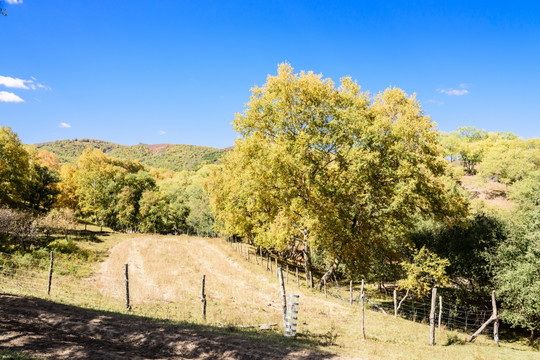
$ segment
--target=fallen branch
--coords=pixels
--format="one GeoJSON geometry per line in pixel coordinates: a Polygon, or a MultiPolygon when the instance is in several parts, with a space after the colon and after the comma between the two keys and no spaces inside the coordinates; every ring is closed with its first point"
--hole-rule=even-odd
{"type": "Polygon", "coordinates": [[[396,317],[402,304],[407,297],[408,297],[409,293],[409,289],[407,289],[405,296],[402,298],[397,307],[395,311],[396,315],[396,317]]]}
{"type": "Polygon", "coordinates": [[[382,312],[383,314],[387,314],[385,310],[381,307],[371,301],[369,298],[365,297],[366,302],[367,301],[372,305],[378,310],[382,312]]]}
{"type": "Polygon", "coordinates": [[[493,315],[468,339],[468,342],[472,342],[489,324],[493,321],[497,319],[497,315],[493,315]]]}

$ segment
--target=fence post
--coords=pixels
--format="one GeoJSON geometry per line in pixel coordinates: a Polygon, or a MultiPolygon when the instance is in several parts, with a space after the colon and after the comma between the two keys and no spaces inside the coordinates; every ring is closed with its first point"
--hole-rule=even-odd
{"type": "Polygon", "coordinates": [[[433,288],[432,291],[431,307],[430,312],[429,318],[430,322],[430,345],[434,346],[435,342],[435,318],[436,298],[437,288],[433,288]]]}
{"type": "Polygon", "coordinates": [[[394,289],[393,294],[394,310],[394,317],[397,318],[397,290],[394,289]]]}
{"type": "Polygon", "coordinates": [[[267,253],[266,261],[267,263],[267,271],[271,271],[271,265],[269,257],[269,254],[267,253]]]}
{"type": "Polygon", "coordinates": [[[365,332],[364,319],[364,296],[365,298],[364,291],[364,279],[362,279],[361,288],[361,324],[362,336],[363,340],[366,340],[365,332]]]}
{"type": "Polygon", "coordinates": [[[313,280],[312,273],[313,272],[309,271],[309,285],[312,292],[313,290],[313,280]]]}
{"type": "Polygon", "coordinates": [[[442,304],[442,296],[439,296],[439,313],[438,322],[438,326],[439,332],[441,329],[441,324],[443,311],[442,304]]]}
{"type": "Polygon", "coordinates": [[[495,295],[495,291],[492,291],[492,301],[493,313],[492,317],[494,318],[494,328],[493,332],[495,344],[499,347],[499,334],[498,330],[499,326],[499,319],[497,311],[496,299],[495,295]]]}
{"type": "Polygon", "coordinates": [[[126,262],[125,267],[125,282],[126,300],[126,310],[131,312],[132,308],[130,304],[129,282],[129,274],[128,265],[126,262]]]}
{"type": "Polygon", "coordinates": [[[205,274],[202,275],[201,292],[202,311],[203,320],[207,321],[206,320],[206,303],[207,303],[205,291],[205,274]]]}
{"type": "Polygon", "coordinates": [[[54,263],[54,255],[53,251],[50,251],[50,264],[48,280],[47,295],[50,295],[51,286],[52,282],[53,269],[54,263]]]}
{"type": "Polygon", "coordinates": [[[349,300],[351,306],[353,303],[353,282],[354,281],[350,280],[350,298],[349,300]]]}
{"type": "Polygon", "coordinates": [[[276,271],[276,275],[279,279],[278,268],[278,260],[276,255],[275,262],[276,271]]]}
{"type": "Polygon", "coordinates": [[[279,280],[280,284],[280,288],[282,297],[282,301],[283,321],[284,330],[285,332],[287,319],[286,320],[287,312],[287,304],[285,286],[284,284],[282,270],[280,266],[277,270],[279,280]]]}
{"type": "Polygon", "coordinates": [[[299,282],[299,274],[298,267],[296,267],[296,274],[297,286],[299,289],[300,284],[299,286],[300,283],[299,282]]]}
{"type": "Polygon", "coordinates": [[[286,268],[286,282],[288,285],[289,270],[289,266],[287,263],[286,268]]]}

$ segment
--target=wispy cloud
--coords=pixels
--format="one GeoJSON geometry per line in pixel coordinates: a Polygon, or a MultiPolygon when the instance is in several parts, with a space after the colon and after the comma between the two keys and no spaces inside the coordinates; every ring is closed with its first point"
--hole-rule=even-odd
{"type": "Polygon", "coordinates": [[[17,103],[24,102],[24,100],[15,94],[10,92],[2,91],[0,91],[0,102],[13,103],[17,103]]]}
{"type": "Polygon", "coordinates": [[[165,131],[161,130],[159,130],[158,133],[160,135],[164,135],[167,133],[165,131]]]}
{"type": "Polygon", "coordinates": [[[427,100],[427,103],[431,103],[437,105],[443,105],[444,103],[445,102],[434,99],[431,99],[427,100]]]}
{"type": "Polygon", "coordinates": [[[38,82],[36,78],[33,77],[29,80],[27,80],[5,76],[0,76],[0,84],[8,88],[13,88],[29,90],[30,88],[31,90],[42,89],[51,90],[51,88],[38,82]]]}
{"type": "Polygon", "coordinates": [[[71,128],[71,125],[64,122],[61,122],[59,125],[60,128],[71,128]]]}
{"type": "Polygon", "coordinates": [[[450,96],[461,96],[469,94],[469,90],[466,89],[467,85],[465,84],[460,84],[458,89],[451,88],[443,89],[438,89],[439,92],[450,96]]]}
{"type": "Polygon", "coordinates": [[[23,0],[6,0],[6,3],[9,4],[13,5],[16,4],[22,4],[23,2],[23,0]]]}

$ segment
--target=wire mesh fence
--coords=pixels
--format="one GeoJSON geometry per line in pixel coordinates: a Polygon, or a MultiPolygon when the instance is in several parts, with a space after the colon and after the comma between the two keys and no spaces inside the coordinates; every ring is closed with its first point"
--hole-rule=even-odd
{"type": "MultiPolygon", "coordinates": [[[[97,276],[95,270],[90,265],[80,264],[55,259],[50,279],[50,259],[43,257],[37,258],[0,252],[0,291],[27,296],[42,297],[68,304],[103,310],[122,311],[126,310],[126,281],[123,271],[117,271],[113,275],[101,273],[97,276]],[[47,294],[50,281],[52,281],[52,291],[47,294]]],[[[133,290],[129,295],[134,314],[167,320],[178,321],[192,320],[199,316],[199,300],[197,290],[188,295],[184,302],[179,303],[166,297],[167,292],[159,286],[134,277],[129,280],[129,285],[133,290]]],[[[491,317],[491,310],[459,307],[455,304],[444,303],[444,298],[442,310],[437,305],[435,324],[440,323],[442,328],[472,333],[491,317]]],[[[287,286],[296,287],[311,287],[310,277],[301,267],[282,262],[268,254],[261,254],[250,248],[236,244],[230,245],[242,254],[243,259],[267,269],[273,274],[278,266],[282,267],[287,286]]],[[[430,304],[420,299],[410,297],[401,303],[398,316],[415,322],[429,323],[430,304]]],[[[338,282],[335,278],[324,285],[324,293],[328,296],[357,306],[361,300],[361,292],[338,282]]],[[[395,314],[393,299],[377,299],[366,292],[366,308],[391,315],[395,314]]],[[[488,333],[494,329],[491,323],[482,333],[488,333]]]]}

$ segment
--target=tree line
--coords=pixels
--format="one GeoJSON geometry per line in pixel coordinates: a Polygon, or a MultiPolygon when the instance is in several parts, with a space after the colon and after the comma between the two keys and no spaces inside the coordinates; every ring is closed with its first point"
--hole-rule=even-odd
{"type": "MultiPolygon", "coordinates": [[[[22,144],[17,135],[8,127],[0,127],[0,204],[3,208],[6,219],[24,218],[34,219],[43,218],[41,223],[51,222],[45,218],[55,209],[55,218],[59,221],[62,213],[64,220],[71,217],[71,224],[75,218],[95,224],[126,232],[189,233],[204,236],[214,235],[213,218],[202,184],[208,175],[208,168],[203,167],[197,171],[187,171],[177,172],[149,168],[136,161],[111,158],[98,149],[86,149],[74,165],[68,164],[60,165],[57,156],[53,153],[22,144]]],[[[11,221],[32,224],[35,220],[27,221],[11,221]]],[[[6,240],[10,231],[4,230],[6,240]]]]}

